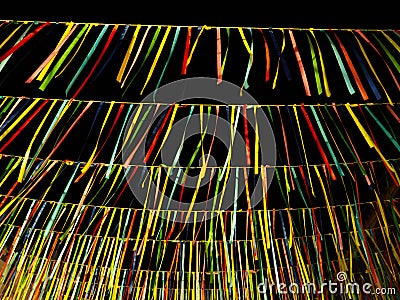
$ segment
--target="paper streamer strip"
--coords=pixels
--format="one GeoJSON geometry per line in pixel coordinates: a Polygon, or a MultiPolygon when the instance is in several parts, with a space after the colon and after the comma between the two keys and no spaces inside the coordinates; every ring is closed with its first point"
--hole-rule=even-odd
{"type": "MultiPolygon", "coordinates": [[[[91,100],[90,103],[89,101],[84,109],[80,114],[74,121],[71,125],[66,132],[54,147],[52,150],[44,160],[42,164],[43,165],[47,164],[46,163],[57,149],[58,149],[64,140],[70,132],[79,121],[86,112],[90,107],[93,103],[91,100]]],[[[37,170],[36,172],[38,172],[37,170]]]]}
{"type": "MultiPolygon", "coordinates": [[[[97,67],[108,48],[118,28],[118,25],[115,25],[112,29],[110,34],[103,49],[89,73],[82,83],[78,88],[74,94],[73,93],[72,99],[75,99],[83,88],[84,86],[90,78],[97,67]]],[[[91,54],[95,49],[98,43],[105,32],[107,28],[105,26],[99,36],[99,38],[95,43],[96,46],[93,47],[86,58],[82,65],[82,69],[84,67],[86,63],[86,59],[90,58],[91,54]]],[[[74,81],[74,78],[73,80],[67,88],[65,95],[66,93],[66,96],[74,81]]],[[[74,77],[75,79],[77,76],[81,72],[81,68],[74,77]]]]}
{"type": "MultiPolygon", "coordinates": [[[[117,79],[120,82],[122,78],[122,70],[124,70],[130,54],[135,43],[138,34],[141,27],[139,26],[135,29],[135,33],[132,40],[128,50],[124,59],[123,65],[122,65],[119,73],[117,79]]],[[[122,88],[125,84],[126,79],[130,73],[141,51],[147,35],[151,28],[151,26],[147,26],[146,30],[143,36],[135,57],[124,79],[121,84],[122,88]]]]}
{"type": "Polygon", "coordinates": [[[20,48],[27,42],[31,39],[37,34],[44,28],[50,24],[51,23],[47,22],[40,25],[32,32],[31,32],[25,36],[20,40],[12,47],[3,54],[0,57],[0,62],[1,62],[6,59],[16,51],[20,48]]]}
{"type": "Polygon", "coordinates": [[[127,50],[117,76],[116,80],[120,83],[128,61],[131,54],[137,38],[137,36],[141,27],[141,25],[140,24],[135,27],[135,31],[133,35],[130,43],[127,50]]]}
{"type": "Polygon", "coordinates": [[[117,51],[121,45],[127,32],[129,28],[129,25],[125,25],[125,26],[119,38],[117,43],[115,44],[113,49],[106,60],[104,64],[102,65],[100,70],[98,71],[93,79],[94,80],[96,80],[103,72],[106,67],[112,59],[117,51]]]}
{"type": "Polygon", "coordinates": [[[31,162],[28,165],[25,172],[26,174],[28,173],[39,154],[43,147],[46,141],[50,135],[57,123],[60,119],[65,113],[68,108],[67,101],[64,101],[61,105],[54,118],[46,133],[36,151],[32,158],[31,162]]]}
{"type": "Polygon", "coordinates": [[[300,53],[295,40],[294,35],[292,30],[288,30],[293,48],[293,49],[295,53],[296,57],[299,67],[303,83],[305,90],[305,92],[307,96],[311,96],[311,94],[309,86],[307,77],[303,64],[300,53]]]}
{"type": "MultiPolygon", "coordinates": [[[[0,50],[14,35],[22,26],[27,24],[27,22],[23,22],[25,23],[22,23],[9,34],[3,41],[0,45],[0,50]]],[[[2,24],[4,24],[3,22],[2,24]]]]}
{"type": "MultiPolygon", "coordinates": [[[[21,103],[23,104],[19,106],[17,105],[20,104],[23,99],[24,98],[19,98],[14,104],[11,109],[10,109],[0,125],[0,128],[1,130],[5,128],[14,118],[18,116],[19,112],[23,110],[29,103],[30,105],[30,100],[21,103]],[[15,109],[15,113],[14,111],[15,109]]],[[[15,98],[11,98],[11,102],[7,106],[2,112],[3,113],[7,112],[6,111],[11,105],[15,98]]],[[[5,102],[7,99],[4,100],[4,101],[5,102]]]]}
{"type": "Polygon", "coordinates": [[[325,67],[321,49],[318,42],[313,29],[309,29],[309,31],[313,37],[315,42],[316,43],[319,56],[320,63],[322,72],[324,85],[325,91],[326,96],[329,97],[331,96],[330,88],[329,88],[327,79],[325,67]]]}
{"type": "Polygon", "coordinates": [[[322,86],[320,78],[318,66],[317,59],[312,41],[308,34],[307,33],[307,38],[310,50],[312,62],[316,84],[318,96],[322,94],[322,86]]]}
{"type": "Polygon", "coordinates": [[[337,33],[335,32],[333,32],[334,35],[339,44],[340,47],[345,57],[346,61],[348,65],[361,94],[363,100],[368,100],[368,96],[365,89],[357,72],[354,66],[347,51],[339,37],[337,33]]]}
{"type": "Polygon", "coordinates": [[[248,77],[250,69],[253,63],[253,43],[252,32],[250,28],[249,31],[251,35],[251,44],[249,45],[242,28],[239,28],[239,32],[241,36],[243,43],[246,49],[249,54],[249,61],[247,67],[245,78],[241,88],[243,89],[243,88],[247,89],[249,87],[248,82],[248,77]]]}
{"type": "MultiPolygon", "coordinates": [[[[375,77],[378,82],[384,91],[386,96],[387,96],[388,102],[392,104],[392,101],[389,95],[383,85],[383,84],[379,78],[378,74],[377,74],[375,69],[374,69],[370,60],[367,55],[366,51],[362,45],[358,38],[354,32],[352,32],[357,42],[364,57],[367,63],[375,77]]],[[[378,99],[381,97],[377,98],[378,99]]]]}
{"type": "Polygon", "coordinates": [[[45,116],[43,118],[33,136],[25,153],[23,161],[21,167],[18,179],[19,182],[22,182],[26,174],[25,171],[28,160],[28,159],[32,146],[44,123],[47,119],[51,112],[57,102],[58,101],[54,100],[53,101],[51,105],[48,109],[45,116]]]}
{"type": "Polygon", "coordinates": [[[385,65],[387,68],[395,83],[398,89],[400,90],[400,85],[397,80],[393,72],[382,55],[379,51],[372,43],[367,37],[364,33],[359,30],[355,30],[355,33],[358,33],[373,49],[382,59],[384,61],[385,65]]]}
{"type": "Polygon", "coordinates": [[[165,32],[162,40],[160,44],[159,48],[157,52],[154,60],[147,77],[143,87],[140,93],[141,95],[147,84],[150,79],[155,67],[163,49],[165,43],[168,37],[169,33],[171,29],[171,26],[168,26],[165,32]]]}
{"type": "MultiPolygon", "coordinates": [[[[186,70],[191,61],[193,55],[197,45],[200,37],[204,31],[204,30],[208,30],[211,28],[207,26],[200,26],[202,27],[198,27],[199,31],[194,42],[189,54],[186,61],[185,70],[186,70]]],[[[190,40],[190,35],[188,32],[188,37],[190,40]]]]}
{"type": "Polygon", "coordinates": [[[186,74],[187,70],[188,60],[190,48],[191,40],[191,34],[192,28],[190,25],[187,29],[186,39],[182,65],[181,74],[184,75],[186,74]]]}
{"type": "Polygon", "coordinates": [[[164,75],[167,67],[169,63],[174,50],[176,45],[177,40],[179,36],[181,28],[178,26],[175,31],[175,34],[173,40],[168,57],[163,69],[160,76],[155,89],[154,93],[154,97],[155,99],[156,95],[158,89],[160,85],[164,75]]]}
{"type": "MultiPolygon", "coordinates": [[[[282,239],[274,239],[275,249],[276,249],[276,253],[280,258],[276,261],[279,262],[279,267],[286,268],[283,264],[281,259],[283,255],[281,254],[281,250],[278,243],[277,242],[282,239]]],[[[295,248],[303,241],[309,237],[303,236],[305,237],[296,238],[293,240],[293,244],[295,248]]],[[[237,241],[234,248],[233,249],[237,249],[240,252],[242,246],[246,245],[241,243],[243,242],[237,241]]],[[[304,253],[298,252],[297,258],[301,264],[306,260],[302,258],[304,253]]],[[[98,259],[99,255],[101,255],[101,253],[100,253],[95,257],[92,258],[94,259],[98,259]]],[[[248,266],[244,269],[242,265],[243,270],[244,270],[248,271],[248,266]]],[[[329,239],[330,234],[324,237],[329,239]]],[[[230,250],[227,249],[231,249],[233,248],[226,248],[225,252],[230,250]]],[[[177,264],[181,262],[182,260],[181,258],[177,263],[177,264]]],[[[371,232],[376,233],[376,229],[371,232]]],[[[223,251],[222,252],[221,250],[220,255],[222,255],[223,251]]],[[[228,276],[228,274],[226,274],[222,276],[228,276]]],[[[186,245],[188,245],[188,242],[185,242],[186,245]]],[[[74,264],[72,264],[71,267],[74,267],[74,264]]],[[[300,250],[299,249],[298,247],[296,251],[300,250]]],[[[221,245],[221,242],[217,244],[221,245]]],[[[93,280],[89,278],[88,278],[88,280],[93,280]]],[[[143,271],[148,271],[146,270],[140,270],[143,271]]],[[[285,254],[285,258],[286,256],[288,254],[285,254]]],[[[275,265],[278,267],[278,264],[275,265]]],[[[225,280],[229,280],[228,278],[225,280]]]]}
{"type": "Polygon", "coordinates": [[[68,39],[73,33],[78,26],[76,23],[75,25],[71,22],[67,27],[57,46],[43,62],[34,72],[25,82],[26,83],[31,83],[37,76],[37,80],[42,80],[51,64],[55,57],[58,53],[60,49],[68,39]]]}
{"type": "Polygon", "coordinates": [[[324,29],[323,31],[328,39],[333,50],[338,63],[344,79],[348,90],[351,96],[352,95],[355,93],[355,92],[348,75],[345,67],[343,63],[339,53],[337,49],[332,40],[328,34],[324,29]]]}
{"type": "Polygon", "coordinates": [[[282,45],[281,49],[279,49],[278,44],[276,38],[272,29],[270,27],[269,32],[271,37],[273,41],[274,46],[278,56],[278,65],[274,80],[273,87],[274,89],[276,86],[276,82],[278,75],[279,67],[281,63],[283,68],[283,69],[288,81],[292,80],[292,76],[285,59],[283,55],[283,52],[286,44],[285,39],[285,33],[283,29],[281,29],[282,35],[282,45]]]}
{"type": "Polygon", "coordinates": [[[217,83],[221,83],[222,82],[222,78],[221,53],[221,30],[218,26],[216,29],[216,33],[217,37],[216,36],[217,42],[216,52],[217,70],[217,83]]]}
{"type": "Polygon", "coordinates": [[[2,141],[18,124],[35,106],[40,100],[41,99],[35,99],[27,108],[27,109],[23,111],[13,123],[9,126],[7,128],[0,136],[0,141],[2,141]]]}
{"type": "Polygon", "coordinates": [[[101,128],[99,132],[97,140],[92,152],[92,153],[89,158],[81,172],[84,173],[88,170],[91,165],[95,155],[99,142],[102,132],[109,117],[112,109],[115,103],[113,100],[110,104],[105,117],[102,124],[101,128]]]}
{"type": "Polygon", "coordinates": [[[39,87],[40,90],[44,91],[49,83],[53,78],[56,74],[58,70],[62,65],[65,60],[76,44],[85,32],[88,33],[90,28],[92,28],[87,24],[85,24],[81,29],[74,39],[65,51],[61,56],[59,60],[57,61],[51,71],[47,73],[47,75],[42,81],[42,82],[39,87]]]}
{"type": "MultiPolygon", "coordinates": [[[[332,157],[340,175],[343,176],[344,176],[344,174],[340,166],[336,157],[330,144],[323,128],[315,109],[314,106],[310,106],[310,107],[318,125],[318,127],[322,135],[326,145],[332,157]]],[[[302,107],[304,107],[303,105],[302,107]]]]}
{"type": "Polygon", "coordinates": [[[364,127],[363,127],[358,119],[352,110],[349,104],[344,105],[348,111],[356,124],[358,128],[368,144],[370,148],[374,148],[385,163],[385,164],[388,168],[388,170],[394,173],[398,182],[400,182],[396,171],[390,163],[386,160],[381,152],[377,146],[373,142],[371,138],[366,131],[364,127]]]}
{"type": "Polygon", "coordinates": [[[269,47],[263,31],[264,30],[260,29],[259,30],[263,38],[265,50],[266,52],[266,67],[265,76],[265,80],[267,83],[270,79],[270,60],[269,47]]]}
{"type": "MultiPolygon", "coordinates": [[[[382,49],[383,49],[385,53],[396,68],[397,71],[400,72],[400,65],[393,55],[390,52],[384,44],[378,37],[376,34],[373,34],[373,36],[377,41],[382,49]]],[[[398,51],[400,47],[386,34],[383,31],[382,33],[391,43],[398,51]]]]}
{"type": "MultiPolygon", "coordinates": [[[[77,71],[67,87],[65,92],[66,98],[69,92],[69,91],[74,83],[77,79],[80,74],[95,51],[97,47],[108,28],[108,25],[104,26],[103,26],[101,31],[93,45],[86,56],[84,60],[77,71]]],[[[71,99],[74,99],[76,97],[71,97],[71,99]]]]}
{"type": "MultiPolygon", "coordinates": [[[[157,28],[152,39],[149,47],[144,58],[143,59],[141,64],[138,69],[129,82],[124,91],[122,95],[124,95],[129,87],[136,77],[144,65],[154,46],[158,38],[159,34],[161,30],[161,26],[157,26],[157,28]]],[[[123,82],[122,81],[121,89],[124,85],[125,87],[125,82],[129,74],[129,73],[132,69],[133,65],[135,61],[132,64],[130,69],[123,82]]],[[[145,38],[148,32],[148,29],[149,31],[151,27],[150,25],[147,29],[143,38],[140,46],[142,46],[145,40],[145,38]]],[[[139,51],[142,49],[140,48],[135,59],[138,57],[139,51]]]]}

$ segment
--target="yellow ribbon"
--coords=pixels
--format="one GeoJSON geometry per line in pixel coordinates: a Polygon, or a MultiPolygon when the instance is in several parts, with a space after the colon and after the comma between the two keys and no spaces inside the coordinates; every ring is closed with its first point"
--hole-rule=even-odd
{"type": "Polygon", "coordinates": [[[72,56],[68,62],[64,67],[55,77],[56,78],[62,74],[68,66],[73,60],[78,52],[82,45],[89,33],[93,26],[97,26],[97,24],[90,24],[87,29],[84,36],[81,41],[78,47],[75,52],[72,56]]]}
{"type": "MultiPolygon", "coordinates": [[[[253,52],[245,36],[242,28],[238,28],[238,30],[240,34],[244,45],[246,49],[250,56],[249,66],[251,66],[253,62],[253,52]]],[[[246,79],[242,85],[241,89],[240,91],[242,96],[242,90],[246,82],[246,79]]]]}
{"type": "Polygon", "coordinates": [[[208,30],[211,28],[205,25],[201,27],[201,29],[197,36],[190,53],[187,60],[186,67],[190,64],[193,54],[198,42],[201,35],[205,29],[208,30]]]}
{"type": "Polygon", "coordinates": [[[126,68],[127,63],[132,52],[132,50],[135,44],[141,26],[140,24],[136,26],[135,31],[132,37],[131,41],[129,45],[118,73],[116,81],[117,80],[120,84],[124,72],[126,68]]]}
{"type": "Polygon", "coordinates": [[[332,212],[332,208],[330,205],[326,190],[323,180],[317,166],[315,165],[314,164],[314,169],[320,182],[320,183],[323,193],[326,205],[331,224],[334,234],[334,235],[337,240],[337,235],[338,235],[335,224],[334,218],[332,212]]]}
{"type": "Polygon", "coordinates": [[[115,103],[115,101],[111,101],[109,108],[102,124],[100,131],[99,131],[97,140],[94,148],[90,157],[81,171],[82,174],[86,173],[86,172],[90,167],[92,163],[100,140],[101,134],[108,119],[112,109],[115,103]]]}
{"type": "Polygon", "coordinates": [[[313,29],[309,29],[310,32],[314,38],[314,39],[316,43],[319,55],[320,61],[323,77],[324,84],[326,96],[330,98],[331,94],[328,84],[324,62],[322,57],[322,53],[315,35],[313,31],[313,29]]]}
{"type": "Polygon", "coordinates": [[[255,126],[255,142],[254,140],[255,149],[254,170],[254,174],[258,175],[259,173],[259,130],[257,118],[257,108],[258,107],[254,106],[254,110],[255,126]]]}
{"type": "Polygon", "coordinates": [[[361,133],[366,141],[370,148],[374,148],[383,161],[385,162],[391,172],[392,171],[395,175],[397,180],[400,184],[400,180],[395,169],[383,155],[379,149],[374,143],[372,139],[367,132],[360,122],[357,117],[354,113],[351,108],[351,105],[348,103],[346,103],[345,106],[356,124],[361,133]]]}
{"type": "Polygon", "coordinates": [[[156,64],[164,47],[166,41],[169,33],[171,29],[171,26],[168,26],[163,37],[156,55],[154,60],[147,77],[144,85],[140,93],[141,96],[154,70],[156,64]]]}
{"type": "Polygon", "coordinates": [[[26,24],[26,22],[25,22],[21,24],[9,34],[7,38],[5,38],[3,42],[0,45],[0,50],[13,36],[22,26],[26,24]]]}
{"type": "Polygon", "coordinates": [[[390,104],[393,105],[393,103],[389,95],[383,85],[378,75],[373,67],[371,62],[368,57],[365,50],[356,35],[353,31],[351,31],[355,38],[363,54],[363,55],[376,79],[379,83],[383,90],[390,104]]]}
{"type": "Polygon", "coordinates": [[[35,105],[39,102],[40,98],[36,98],[29,106],[28,108],[24,110],[14,122],[0,135],[0,141],[17,125],[29,112],[29,111],[33,109],[35,105]]]}
{"type": "Polygon", "coordinates": [[[77,24],[75,24],[75,27],[73,22],[69,22],[67,27],[60,40],[57,45],[56,49],[54,51],[54,55],[52,52],[51,57],[50,57],[44,61],[46,63],[40,67],[44,67],[43,68],[37,78],[38,81],[42,81],[47,72],[51,65],[51,64],[55,58],[55,56],[58,52],[58,51],[65,42],[74,31],[77,27],[77,24]]]}
{"type": "Polygon", "coordinates": [[[303,137],[301,131],[301,127],[299,121],[297,110],[296,104],[295,106],[294,104],[293,108],[295,115],[298,127],[301,140],[301,144],[302,144],[303,151],[305,158],[306,166],[308,174],[310,184],[312,193],[315,197],[315,195],[312,182],[310,173],[309,166],[305,149],[304,144],[303,137]]]}
{"type": "Polygon", "coordinates": [[[18,182],[22,182],[25,175],[25,169],[27,164],[30,151],[32,146],[44,123],[47,119],[50,113],[54,106],[57,102],[57,100],[53,100],[53,101],[50,107],[47,111],[45,116],[44,116],[42,120],[38,126],[33,136],[30,141],[30,143],[25,153],[23,160],[18,178],[18,182]]]}

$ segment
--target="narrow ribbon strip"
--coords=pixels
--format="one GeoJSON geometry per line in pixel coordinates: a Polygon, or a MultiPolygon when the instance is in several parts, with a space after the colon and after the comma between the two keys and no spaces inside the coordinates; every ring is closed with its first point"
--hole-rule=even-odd
{"type": "Polygon", "coordinates": [[[67,27],[61,39],[58,43],[56,47],[29,78],[25,81],[25,83],[29,83],[38,76],[37,80],[42,80],[50,66],[55,57],[58,53],[61,48],[68,39],[73,33],[78,26],[76,23],[75,25],[71,22],[67,27]]]}
{"type": "Polygon", "coordinates": [[[303,63],[301,57],[296,41],[294,37],[293,30],[289,30],[289,35],[292,43],[293,49],[295,53],[296,58],[300,71],[303,83],[304,88],[307,96],[311,96],[311,94],[309,86],[307,77],[303,63]]]}
{"type": "Polygon", "coordinates": [[[27,42],[40,32],[42,29],[51,24],[49,23],[51,22],[46,22],[37,27],[34,31],[28,34],[19,41],[12,47],[10,49],[0,56],[0,62],[1,62],[7,58],[20,48],[27,42]]]}
{"type": "MultiPolygon", "coordinates": [[[[103,26],[101,31],[99,35],[86,56],[84,61],[82,63],[77,71],[76,71],[74,76],[67,87],[65,91],[65,95],[67,96],[71,88],[77,79],[89,60],[95,51],[97,47],[108,28],[108,25],[104,25],[106,26],[103,26]]],[[[78,89],[79,91],[82,86],[81,84],[81,87],[78,89]]],[[[71,98],[74,99],[74,97],[71,98]]]]}

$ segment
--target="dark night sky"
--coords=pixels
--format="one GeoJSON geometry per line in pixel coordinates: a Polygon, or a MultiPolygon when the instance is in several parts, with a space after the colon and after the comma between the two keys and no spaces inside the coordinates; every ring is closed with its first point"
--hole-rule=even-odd
{"type": "Polygon", "coordinates": [[[287,3],[239,2],[229,6],[205,5],[201,2],[196,2],[178,5],[168,2],[160,3],[142,3],[134,2],[130,3],[118,1],[82,5],[82,3],[66,2],[56,2],[52,5],[41,5],[35,1],[22,5],[16,1],[7,3],[7,9],[1,9],[0,18],[5,19],[19,19],[45,21],[65,21],[111,23],[184,25],[235,26],[273,27],[356,28],[375,28],[388,29],[398,26],[398,14],[396,9],[392,9],[389,4],[385,5],[382,1],[378,3],[357,5],[353,3],[344,5],[336,1],[325,1],[312,5],[300,0],[297,4],[287,3]]]}

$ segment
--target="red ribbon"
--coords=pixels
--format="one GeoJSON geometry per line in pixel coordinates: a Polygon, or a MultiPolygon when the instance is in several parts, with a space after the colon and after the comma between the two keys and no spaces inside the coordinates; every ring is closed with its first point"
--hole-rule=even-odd
{"type": "Polygon", "coordinates": [[[181,74],[184,75],[186,74],[187,67],[187,63],[189,52],[190,47],[191,31],[192,28],[190,27],[188,27],[188,30],[186,40],[184,56],[182,66],[181,74]]]}
{"type": "Polygon", "coordinates": [[[325,153],[319,140],[315,130],[309,118],[304,106],[304,103],[301,104],[301,109],[306,119],[308,126],[309,127],[321,155],[330,173],[333,180],[335,180],[337,179],[329,162],[325,153]]]}
{"type": "Polygon", "coordinates": [[[50,23],[51,22],[47,22],[41,25],[32,32],[30,33],[26,36],[20,41],[0,57],[0,62],[2,61],[12,54],[21,47],[35,35],[45,27],[49,25],[50,23]]]}

